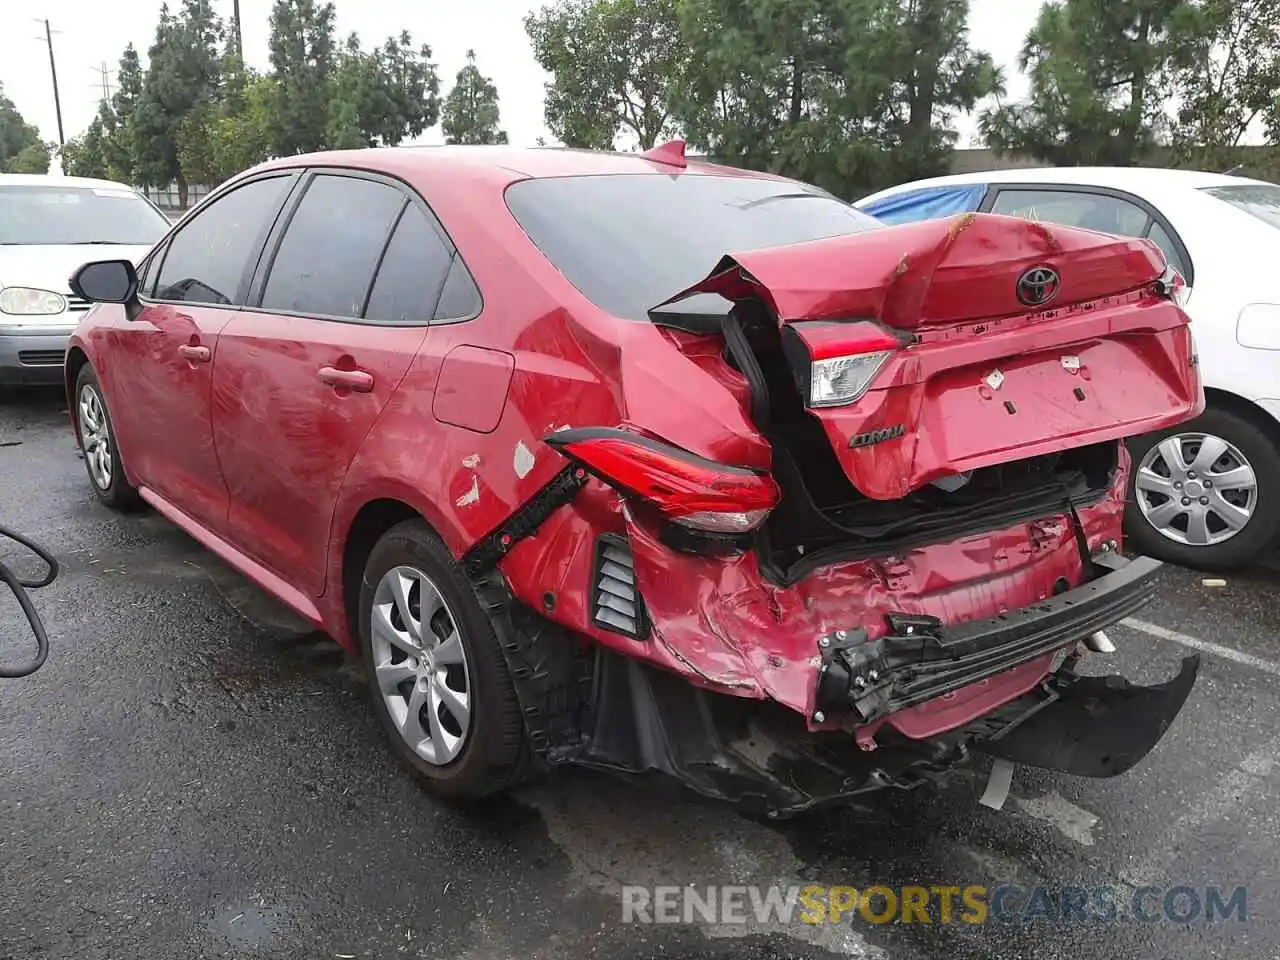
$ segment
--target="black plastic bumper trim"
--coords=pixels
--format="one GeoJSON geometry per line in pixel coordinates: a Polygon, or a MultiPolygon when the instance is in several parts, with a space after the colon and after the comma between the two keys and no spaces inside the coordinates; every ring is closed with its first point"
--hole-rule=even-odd
{"type": "Polygon", "coordinates": [[[946,627],[924,618],[888,617],[893,633],[873,642],[859,641],[855,632],[825,638],[822,646],[832,651],[822,669],[817,707],[826,711],[852,708],[865,723],[954,691],[1070,645],[1133,614],[1153,599],[1160,562],[1146,557],[1128,561],[1107,554],[1093,563],[1096,576],[1081,586],[1022,609],[989,619],[946,627]],[[836,690],[843,690],[843,703],[833,702],[836,690]]]}

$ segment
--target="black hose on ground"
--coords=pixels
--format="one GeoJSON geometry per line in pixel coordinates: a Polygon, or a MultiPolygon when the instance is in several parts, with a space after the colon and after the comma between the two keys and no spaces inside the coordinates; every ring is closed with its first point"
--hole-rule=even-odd
{"type": "Polygon", "coordinates": [[[0,537],[11,539],[31,551],[47,565],[48,571],[44,577],[38,580],[24,580],[16,575],[6,564],[0,561],[0,579],[13,593],[34,634],[36,641],[36,654],[30,661],[13,666],[0,664],[0,679],[19,678],[33,674],[45,663],[48,653],[48,639],[44,625],[28,594],[28,590],[41,588],[50,584],[56,579],[59,569],[56,559],[46,550],[19,534],[0,525],[0,537]]]}

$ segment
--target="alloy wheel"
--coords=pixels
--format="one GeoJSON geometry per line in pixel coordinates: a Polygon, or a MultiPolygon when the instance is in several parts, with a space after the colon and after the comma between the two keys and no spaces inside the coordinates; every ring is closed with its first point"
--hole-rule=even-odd
{"type": "Polygon", "coordinates": [[[1175,542],[1192,546],[1210,546],[1225,542],[1240,533],[1250,521],[1258,502],[1257,478],[1253,467],[1236,446],[1213,434],[1186,433],[1169,436],[1151,448],[1137,466],[1134,482],[1135,494],[1140,511],[1148,523],[1163,536],[1175,542]]]}
{"type": "Polygon", "coordinates": [[[377,584],[372,605],[370,632],[376,682],[387,709],[399,733],[413,752],[430,764],[442,766],[454,761],[464,749],[472,724],[471,670],[455,617],[436,584],[419,569],[402,565],[389,570],[377,584]]]}
{"type": "Polygon", "coordinates": [[[91,384],[85,384],[81,389],[78,407],[78,416],[81,444],[92,480],[99,489],[105,491],[110,488],[113,476],[110,432],[103,402],[96,388],[91,384]]]}

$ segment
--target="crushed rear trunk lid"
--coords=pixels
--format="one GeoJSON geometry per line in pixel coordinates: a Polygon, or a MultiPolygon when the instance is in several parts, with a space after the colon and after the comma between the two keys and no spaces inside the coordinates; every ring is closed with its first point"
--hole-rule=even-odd
{"type": "Polygon", "coordinates": [[[725,256],[710,276],[670,299],[668,305],[698,293],[718,293],[736,304],[723,326],[728,348],[752,388],[754,419],[775,445],[800,420],[817,421],[844,474],[863,497],[894,501],[931,483],[963,484],[975,470],[1158,430],[1194,416],[1203,404],[1187,317],[1171,299],[1169,271],[1159,250],[1149,242],[989,215],[967,216],[725,256]]]}

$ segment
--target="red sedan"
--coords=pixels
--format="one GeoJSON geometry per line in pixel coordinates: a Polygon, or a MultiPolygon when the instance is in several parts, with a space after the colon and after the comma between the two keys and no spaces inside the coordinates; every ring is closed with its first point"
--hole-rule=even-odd
{"type": "Polygon", "coordinates": [[[287,157],[226,183],[135,266],[123,259],[85,264],[71,282],[95,306],[73,338],[65,369],[75,428],[96,494],[115,509],[148,504],[365,660],[373,705],[402,757],[445,796],[482,796],[560,762],[635,774],[661,770],[701,792],[780,816],[883,787],[910,787],[946,774],[978,748],[1001,759],[1094,776],[1117,775],[1148,754],[1180,709],[1196,678],[1194,658],[1168,683],[1146,688],[1075,672],[1081,656],[1111,648],[1103,630],[1151,599],[1156,563],[1119,552],[1127,461],[1123,439],[1185,421],[1204,407],[1187,318],[1176,302],[1180,280],[1151,243],[981,214],[888,229],[816,187],[688,160],[675,143],[639,156],[504,148],[399,148],[287,157]]]}

